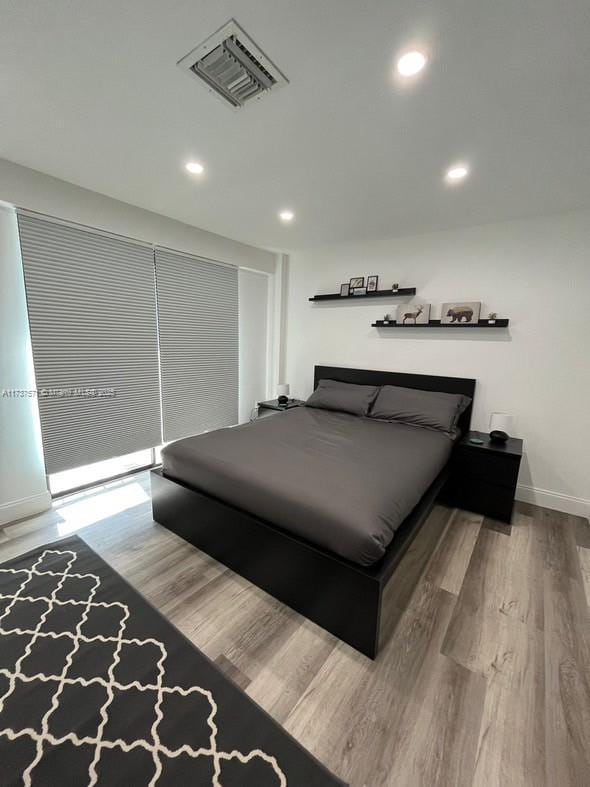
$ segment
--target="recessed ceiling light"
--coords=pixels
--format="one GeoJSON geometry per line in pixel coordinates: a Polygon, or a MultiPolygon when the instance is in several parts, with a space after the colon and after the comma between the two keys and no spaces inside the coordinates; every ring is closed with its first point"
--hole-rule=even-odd
{"type": "Polygon", "coordinates": [[[194,161],[190,161],[185,165],[187,170],[192,174],[201,174],[204,172],[204,168],[202,164],[198,162],[194,161]]]}
{"type": "Polygon", "coordinates": [[[283,210],[279,213],[279,217],[281,221],[286,223],[291,222],[294,218],[294,212],[290,210],[283,210]]]}
{"type": "Polygon", "coordinates": [[[446,181],[454,183],[461,181],[466,178],[469,173],[469,168],[465,165],[459,164],[453,166],[447,170],[446,175],[446,181]]]}
{"type": "Polygon", "coordinates": [[[406,77],[410,77],[419,73],[425,66],[427,62],[427,57],[421,51],[410,51],[400,57],[397,62],[397,70],[400,75],[406,77]]]}

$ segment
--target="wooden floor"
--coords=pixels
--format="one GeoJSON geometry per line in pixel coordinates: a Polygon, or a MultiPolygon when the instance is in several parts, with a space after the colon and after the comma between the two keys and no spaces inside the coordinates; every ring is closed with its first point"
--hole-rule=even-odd
{"type": "Polygon", "coordinates": [[[432,515],[446,520],[445,531],[393,634],[373,663],[152,521],[147,473],[63,500],[50,512],[0,530],[0,561],[75,531],[137,588],[254,699],[325,764],[354,787],[460,785],[582,787],[590,782],[590,528],[585,520],[519,503],[511,527],[464,512],[438,509],[432,515]]]}

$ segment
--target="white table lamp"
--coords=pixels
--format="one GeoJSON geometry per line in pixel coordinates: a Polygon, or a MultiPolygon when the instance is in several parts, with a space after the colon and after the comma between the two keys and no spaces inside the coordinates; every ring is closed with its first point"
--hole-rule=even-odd
{"type": "Polygon", "coordinates": [[[510,435],[513,433],[513,428],[514,424],[512,415],[504,413],[492,413],[490,419],[490,437],[493,442],[505,443],[510,435]]]}

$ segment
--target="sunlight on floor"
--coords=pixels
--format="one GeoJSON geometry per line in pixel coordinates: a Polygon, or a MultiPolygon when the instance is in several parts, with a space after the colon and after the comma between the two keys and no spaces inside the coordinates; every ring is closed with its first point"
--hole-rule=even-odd
{"type": "Polygon", "coordinates": [[[58,522],[57,527],[60,535],[66,535],[94,523],[141,504],[147,502],[150,498],[138,481],[125,479],[125,481],[88,490],[82,493],[76,494],[54,503],[54,507],[58,512],[62,521],[58,522]]]}
{"type": "Polygon", "coordinates": [[[145,449],[136,452],[52,474],[48,477],[51,493],[55,495],[86,485],[94,483],[98,484],[103,480],[132,471],[139,467],[151,465],[153,461],[151,449],[145,449]]]}

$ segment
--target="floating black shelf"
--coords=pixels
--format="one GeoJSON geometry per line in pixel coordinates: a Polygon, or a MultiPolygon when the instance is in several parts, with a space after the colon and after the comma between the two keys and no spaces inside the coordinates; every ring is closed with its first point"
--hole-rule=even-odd
{"type": "Polygon", "coordinates": [[[342,296],[338,293],[330,294],[322,294],[311,297],[307,300],[312,301],[341,300],[344,301],[348,299],[360,300],[379,297],[388,297],[411,296],[416,295],[416,290],[415,286],[410,288],[401,288],[396,291],[390,290],[378,290],[364,294],[366,295],[355,295],[351,294],[347,296],[342,296]]]}
{"type": "Polygon", "coordinates": [[[410,329],[420,329],[435,328],[454,329],[465,328],[469,329],[476,328],[486,328],[491,329],[508,327],[509,323],[509,319],[496,319],[493,324],[486,320],[480,320],[476,323],[443,323],[439,320],[431,320],[427,323],[418,324],[414,325],[409,323],[403,324],[392,321],[387,322],[379,321],[372,323],[372,327],[385,328],[410,329]]]}

